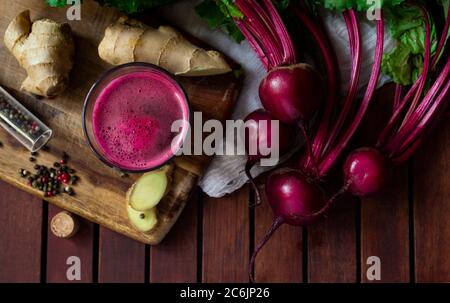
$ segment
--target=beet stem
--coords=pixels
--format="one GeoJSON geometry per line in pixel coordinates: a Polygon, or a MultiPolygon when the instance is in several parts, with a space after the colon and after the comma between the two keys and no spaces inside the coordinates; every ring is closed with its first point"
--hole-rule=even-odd
{"type": "MultiPolygon", "coordinates": [[[[415,92],[417,97],[417,91],[420,86],[427,82],[424,76],[424,72],[420,77],[414,84],[409,91],[400,104],[396,106],[394,112],[385,128],[383,129],[376,145],[378,148],[382,148],[383,145],[387,145],[384,148],[387,152],[391,154],[395,152],[396,147],[385,142],[392,142],[393,138],[397,134],[395,134],[393,129],[395,125],[396,125],[401,114],[405,108],[408,102],[412,97],[415,92]]],[[[435,55],[432,60],[431,67],[435,68],[446,41],[450,23],[450,15],[447,18],[443,33],[440,39],[438,49],[435,55]]],[[[428,45],[430,48],[431,50],[431,45],[428,45]]],[[[450,7],[448,12],[450,13],[450,7]]],[[[425,21],[428,21],[427,17],[425,21]]]]}
{"type": "Polygon", "coordinates": [[[261,59],[261,48],[268,60],[268,66],[266,66],[268,70],[284,64],[294,64],[296,59],[293,42],[275,7],[270,3],[264,3],[261,5],[257,0],[236,0],[235,4],[246,18],[234,20],[236,24],[247,39],[246,31],[250,31],[252,35],[260,43],[256,43],[253,39],[249,40],[251,46],[261,59]]]}
{"type": "MultiPolygon", "coordinates": [[[[316,134],[312,146],[314,155],[317,159],[320,156],[329,126],[334,107],[337,100],[338,82],[339,69],[336,63],[336,59],[333,50],[333,48],[325,31],[323,26],[319,26],[312,20],[310,16],[301,9],[296,6],[293,6],[294,12],[309,32],[310,32],[318,47],[324,60],[327,78],[327,98],[325,102],[324,111],[316,134]]],[[[309,157],[303,161],[305,167],[309,165],[309,157]]]]}
{"type": "Polygon", "coordinates": [[[392,160],[395,164],[401,164],[408,160],[415,152],[420,146],[423,142],[426,136],[426,132],[430,132],[440,121],[440,117],[446,114],[445,110],[449,107],[447,103],[440,104],[442,100],[449,97],[450,87],[450,81],[443,90],[439,98],[434,104],[442,105],[439,111],[432,113],[433,117],[428,118],[433,121],[428,121],[424,122],[424,126],[422,127],[423,131],[417,134],[412,138],[411,142],[414,142],[409,146],[405,148],[407,149],[400,151],[398,156],[397,154],[392,160]]]}
{"type": "Polygon", "coordinates": [[[383,129],[376,145],[376,147],[381,149],[381,148],[389,138],[392,134],[394,126],[396,125],[401,115],[409,101],[412,98],[418,87],[420,82],[420,78],[419,78],[410,89],[396,108],[385,128],[383,129]]]}
{"type": "Polygon", "coordinates": [[[440,106],[446,104],[443,102],[448,96],[450,89],[450,82],[449,80],[441,93],[433,103],[431,107],[427,112],[420,122],[418,122],[412,131],[406,139],[405,139],[396,152],[404,152],[405,148],[407,150],[409,145],[414,145],[414,141],[418,139],[428,127],[430,123],[434,120],[434,118],[439,112],[440,106]]]}
{"type": "Polygon", "coordinates": [[[433,67],[434,69],[438,62],[438,61],[440,58],[447,40],[448,32],[449,34],[450,22],[450,6],[448,9],[446,22],[444,28],[443,32],[440,39],[437,49],[437,50],[431,64],[433,67]]]}
{"type": "Polygon", "coordinates": [[[245,173],[249,180],[249,182],[251,185],[254,191],[255,195],[255,200],[256,200],[254,204],[249,204],[249,207],[252,208],[261,204],[261,197],[259,189],[250,171],[251,169],[255,164],[255,162],[253,161],[248,160],[246,163],[245,168],[245,173]]]}
{"type": "Polygon", "coordinates": [[[314,156],[312,147],[307,128],[303,120],[299,120],[298,125],[302,133],[305,143],[308,155],[308,157],[310,160],[312,164],[314,173],[317,178],[319,178],[320,177],[318,168],[315,156],[314,156]]]}
{"type": "Polygon", "coordinates": [[[424,64],[422,74],[420,78],[419,86],[417,90],[414,98],[406,114],[403,122],[401,127],[406,124],[408,120],[412,115],[418,104],[422,96],[425,86],[430,67],[431,53],[431,36],[429,18],[430,18],[425,8],[421,7],[421,9],[424,15],[425,27],[425,47],[424,64]]]}
{"type": "Polygon", "coordinates": [[[326,204],[318,211],[310,215],[311,217],[315,217],[320,216],[327,212],[341,196],[348,192],[348,190],[351,184],[351,182],[348,182],[342,186],[332,197],[330,197],[326,204]]]}
{"type": "MultiPolygon", "coordinates": [[[[450,73],[450,57],[449,57],[445,66],[438,78],[429,90],[424,98],[412,116],[408,121],[403,128],[399,130],[397,134],[386,144],[385,150],[388,151],[390,156],[398,151],[405,141],[410,134],[417,131],[418,124],[423,117],[427,115],[427,114],[434,106],[436,96],[444,83],[447,79],[450,73]]],[[[443,98],[436,103],[441,103],[447,99],[443,98]]]]}
{"type": "Polygon", "coordinates": [[[297,61],[295,47],[286,27],[285,26],[281,17],[280,16],[271,0],[262,0],[262,3],[266,10],[274,25],[275,29],[281,42],[283,51],[284,53],[283,60],[282,64],[290,65],[296,63],[297,61]]]}
{"type": "Polygon", "coordinates": [[[251,283],[255,283],[254,276],[254,271],[255,261],[257,256],[259,252],[262,248],[268,241],[279,227],[284,224],[284,219],[281,217],[276,217],[273,222],[270,228],[266,233],[264,237],[260,243],[255,247],[254,251],[250,260],[248,271],[249,273],[249,278],[251,283]]]}
{"type": "Polygon", "coordinates": [[[347,25],[348,34],[350,43],[350,47],[352,59],[352,67],[351,78],[348,92],[342,109],[336,122],[326,143],[323,153],[326,153],[336,140],[345,122],[349,115],[357,96],[361,65],[361,36],[355,13],[352,9],[351,11],[344,12],[344,18],[347,25]]]}
{"type": "Polygon", "coordinates": [[[398,84],[396,84],[395,87],[395,92],[393,104],[393,112],[397,109],[400,103],[403,89],[402,85],[398,84]]]}
{"type": "Polygon", "coordinates": [[[241,32],[252,48],[253,49],[267,71],[271,65],[270,59],[269,58],[264,49],[258,40],[256,39],[251,31],[245,23],[240,21],[241,20],[235,20],[235,25],[239,28],[241,32]]]}
{"type": "Polygon", "coordinates": [[[358,128],[363,119],[372,100],[380,76],[381,66],[384,44],[384,22],[382,17],[381,19],[377,21],[377,44],[375,52],[374,64],[372,70],[371,76],[363,99],[356,115],[350,126],[340,139],[334,148],[329,153],[319,167],[321,175],[325,175],[333,165],[344,150],[358,128]]]}

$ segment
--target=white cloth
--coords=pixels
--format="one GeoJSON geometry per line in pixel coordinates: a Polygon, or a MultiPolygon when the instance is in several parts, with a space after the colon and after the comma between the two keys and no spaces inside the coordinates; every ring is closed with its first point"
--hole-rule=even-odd
{"type": "MultiPolygon", "coordinates": [[[[222,31],[210,29],[204,21],[195,14],[194,7],[199,1],[186,0],[161,8],[160,12],[167,20],[217,49],[241,65],[245,73],[243,86],[231,119],[242,119],[255,110],[262,107],[258,95],[258,87],[266,72],[262,65],[246,41],[239,44],[235,42],[222,31]]],[[[207,195],[214,197],[219,197],[237,190],[248,181],[243,170],[246,160],[246,156],[215,156],[200,182],[200,186],[207,195]]],[[[325,23],[336,53],[341,74],[341,91],[345,92],[349,81],[351,69],[351,62],[348,47],[348,38],[345,23],[340,15],[324,13],[325,23]]],[[[363,52],[360,81],[360,88],[366,86],[371,73],[374,58],[373,54],[376,41],[376,34],[373,22],[361,21],[362,48],[363,52]]],[[[385,51],[392,49],[396,42],[390,37],[386,28],[385,41],[385,51]]],[[[263,167],[255,166],[251,173],[255,176],[271,168],[263,167]]],[[[390,80],[383,74],[380,79],[379,87],[390,80]]],[[[234,142],[225,142],[225,144],[234,144],[234,142]]]]}

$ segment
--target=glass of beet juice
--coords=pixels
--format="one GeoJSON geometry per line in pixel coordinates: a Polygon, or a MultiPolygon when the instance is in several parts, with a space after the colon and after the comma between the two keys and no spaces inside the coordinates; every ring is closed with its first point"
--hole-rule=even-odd
{"type": "Polygon", "coordinates": [[[83,129],[90,147],[100,160],[112,167],[125,172],[144,172],[153,170],[163,165],[172,159],[182,146],[188,131],[189,111],[188,98],[184,90],[174,77],[166,71],[156,66],[145,63],[130,63],[115,67],[105,73],[92,87],[85,100],[83,111],[83,129]],[[182,126],[175,132],[171,131],[173,121],[180,121],[182,126]]]}

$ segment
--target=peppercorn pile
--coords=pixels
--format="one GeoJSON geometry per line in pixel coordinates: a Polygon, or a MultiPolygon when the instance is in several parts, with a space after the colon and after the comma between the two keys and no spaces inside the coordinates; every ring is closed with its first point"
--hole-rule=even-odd
{"type": "MultiPolygon", "coordinates": [[[[45,197],[52,197],[61,193],[65,193],[71,196],[76,195],[72,187],[72,186],[76,184],[79,179],[75,174],[75,170],[69,167],[67,164],[69,157],[65,152],[59,162],[55,162],[51,168],[41,165],[36,164],[34,167],[35,172],[34,174],[22,168],[19,172],[22,178],[27,178],[28,185],[43,192],[45,197]]],[[[35,152],[31,153],[30,162],[36,162],[36,156],[39,154],[35,152]]]]}

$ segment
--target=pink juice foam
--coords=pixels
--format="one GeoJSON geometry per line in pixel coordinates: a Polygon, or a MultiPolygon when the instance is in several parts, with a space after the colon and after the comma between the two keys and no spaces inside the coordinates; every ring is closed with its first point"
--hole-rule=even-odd
{"type": "MultiPolygon", "coordinates": [[[[158,71],[141,71],[123,75],[110,82],[99,95],[94,106],[92,119],[94,136],[104,155],[111,163],[123,169],[132,170],[141,170],[154,168],[163,164],[175,155],[171,147],[173,139],[179,134],[171,132],[172,123],[177,120],[188,121],[188,109],[184,94],[175,81],[168,76],[158,71]]],[[[178,147],[182,142],[184,136],[178,136],[178,147]]]]}

